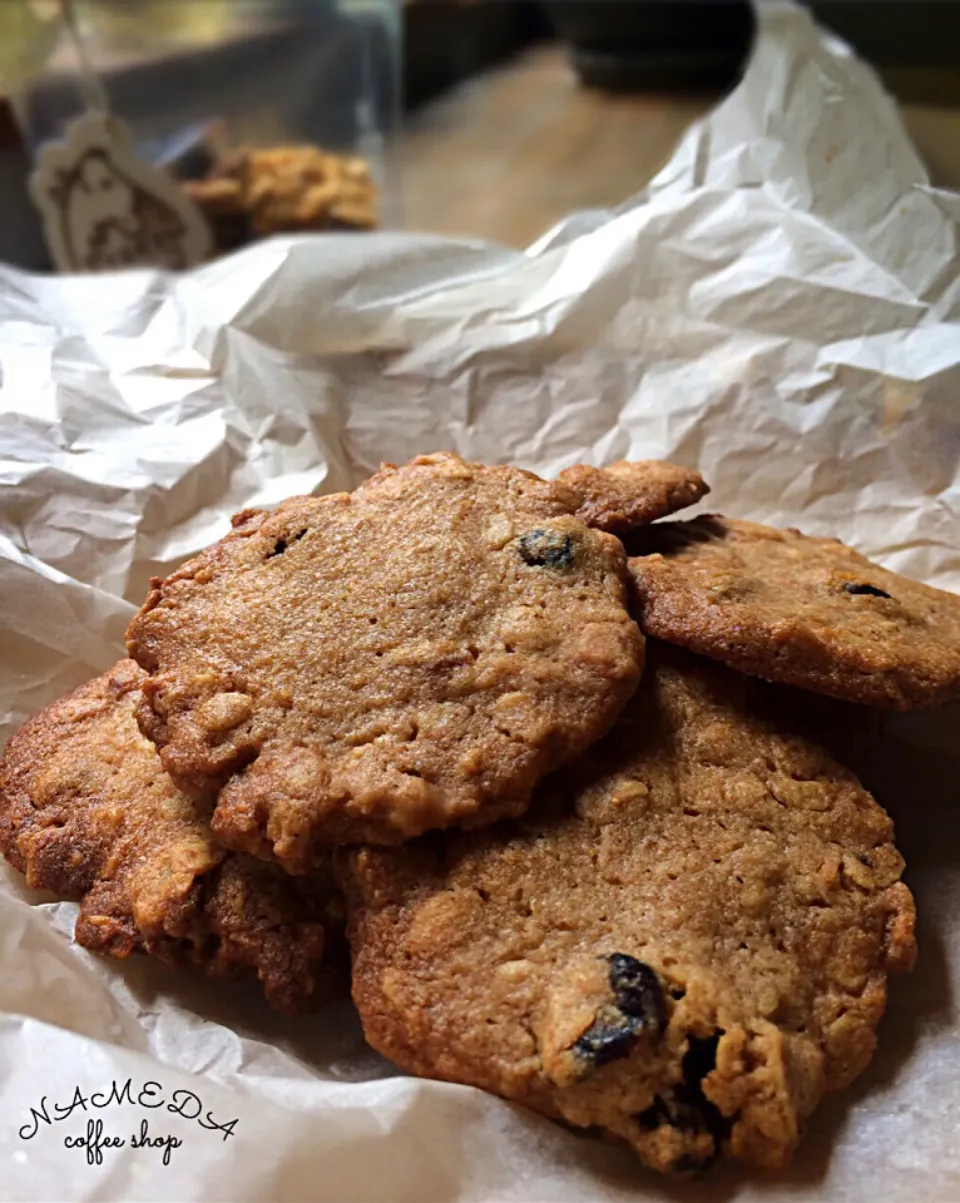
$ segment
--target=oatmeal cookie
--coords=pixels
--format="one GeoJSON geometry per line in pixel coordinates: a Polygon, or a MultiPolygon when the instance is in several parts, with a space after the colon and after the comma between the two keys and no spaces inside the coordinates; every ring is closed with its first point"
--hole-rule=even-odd
{"type": "Polygon", "coordinates": [[[341,156],[307,145],[260,149],[247,147],[238,149],[217,162],[205,179],[185,182],[181,186],[198,205],[211,226],[218,249],[227,251],[255,239],[283,232],[373,229],[377,224],[377,190],[365,159],[341,156]]]}
{"type": "Polygon", "coordinates": [[[697,472],[663,461],[618,461],[603,469],[584,465],[576,465],[561,472],[558,479],[582,494],[583,498],[578,514],[588,525],[620,535],[664,517],[694,504],[709,492],[709,487],[697,472]]]}
{"type": "Polygon", "coordinates": [[[130,653],[151,676],[144,684],[138,719],[175,781],[191,789],[221,785],[212,829],[227,846],[263,857],[275,856],[292,872],[301,872],[335,843],[397,843],[428,830],[455,825],[479,826],[524,810],[537,779],[606,733],[638,684],[643,640],[626,607],[625,559],[621,543],[575,518],[579,494],[519,470],[466,463],[456,455],[437,454],[383,470],[354,493],[290,499],[274,511],[239,514],[231,535],[155,586],[128,634],[130,653]]]}
{"type": "Polygon", "coordinates": [[[431,835],[400,849],[356,849],[338,864],[346,891],[354,996],[369,1043],[398,1066],[415,1074],[479,1086],[582,1129],[596,1129],[630,1143],[648,1167],[663,1171],[697,1171],[725,1155],[765,1169],[783,1166],[821,1095],[849,1084],[870,1061],[890,973],[911,968],[914,958],[914,907],[887,815],[849,772],[809,739],[770,722],[757,694],[772,687],[682,651],[651,643],[643,683],[613,732],[582,760],[571,779],[544,784],[529,814],[469,839],[458,833],[431,835]]]}
{"type": "Polygon", "coordinates": [[[743,672],[821,692],[843,700],[899,709],[939,706],[960,697],[960,597],[886,571],[837,540],[808,537],[793,529],[779,530],[743,520],[707,515],[685,522],[656,524],[630,536],[630,569],[640,603],[641,624],[646,633],[720,660],[743,672]]]}
{"type": "Polygon", "coordinates": [[[213,841],[204,807],[181,794],[163,771],[155,750],[139,731],[133,714],[144,674],[130,661],[122,661],[104,676],[87,683],[29,720],[8,742],[0,763],[0,849],[31,885],[80,902],[75,938],[83,947],[123,958],[138,949],[175,966],[196,966],[215,979],[258,977],[268,1002],[279,1011],[296,1012],[323,1001],[342,975],[326,964],[342,940],[342,903],[328,870],[299,881],[252,857],[225,852],[213,841]]]}

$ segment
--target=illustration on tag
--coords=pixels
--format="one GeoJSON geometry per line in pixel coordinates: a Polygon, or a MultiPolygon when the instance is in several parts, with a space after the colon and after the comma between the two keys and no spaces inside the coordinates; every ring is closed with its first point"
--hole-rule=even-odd
{"type": "Polygon", "coordinates": [[[46,240],[58,271],[94,272],[142,265],[180,271],[204,261],[210,250],[210,231],[196,206],[169,175],[137,159],[130,130],[121,120],[103,112],[88,112],[68,125],[64,140],[42,147],[30,185],[31,194],[42,216],[46,240]]]}

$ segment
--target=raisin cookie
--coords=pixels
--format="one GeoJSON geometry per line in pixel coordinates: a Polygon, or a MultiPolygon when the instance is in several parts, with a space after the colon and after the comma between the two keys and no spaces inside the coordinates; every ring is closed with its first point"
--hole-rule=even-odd
{"type": "Polygon", "coordinates": [[[656,524],[630,537],[630,570],[641,605],[641,625],[646,633],[712,657],[744,672],[855,702],[900,709],[939,706],[960,697],[960,597],[908,579],[877,566],[837,540],[807,537],[795,529],[779,530],[746,521],[708,515],[685,522],[656,524]]]}
{"type": "Polygon", "coordinates": [[[454,825],[479,826],[526,809],[533,786],[545,772],[574,757],[609,729],[638,684],[644,642],[626,604],[626,562],[621,543],[575,518],[580,494],[516,469],[467,463],[455,455],[437,454],[383,470],[354,493],[291,499],[274,511],[239,514],[231,535],[155,586],[128,633],[130,653],[149,674],[138,718],[172,776],[187,788],[221,786],[213,821],[214,833],[231,848],[278,859],[292,872],[301,872],[337,842],[397,843],[427,830],[454,825]]]}
{"type": "Polygon", "coordinates": [[[297,1012],[323,1001],[344,975],[326,964],[342,944],[342,903],[328,871],[297,882],[278,868],[241,854],[227,853],[214,843],[203,808],[180,793],[162,769],[154,747],[139,733],[134,712],[144,674],[131,661],[122,661],[104,676],[87,683],[29,720],[8,742],[0,763],[0,849],[32,886],[81,902],[74,937],[83,947],[123,958],[138,949],[175,966],[196,966],[215,979],[258,977],[268,1002],[279,1011],[297,1012]]]}
{"type": "Polygon", "coordinates": [[[570,782],[545,784],[527,816],[468,840],[459,833],[429,836],[402,849],[357,849],[338,864],[346,891],[354,996],[369,1043],[400,1067],[416,1074],[479,1086],[583,1129],[595,1129],[629,1142],[647,1165],[661,1171],[699,1171],[723,1154],[763,1168],[784,1166],[819,1096],[850,1083],[871,1059],[889,973],[910,968],[914,959],[914,907],[887,815],[855,778],[812,741],[771,723],[755,698],[762,683],[676,649],[651,643],[641,688],[612,733],[583,759],[570,782]]]}
{"type": "Polygon", "coordinates": [[[601,469],[586,465],[576,465],[561,472],[558,479],[580,493],[583,499],[578,514],[589,526],[620,535],[692,505],[710,492],[709,487],[697,472],[665,461],[619,461],[601,469]]]}

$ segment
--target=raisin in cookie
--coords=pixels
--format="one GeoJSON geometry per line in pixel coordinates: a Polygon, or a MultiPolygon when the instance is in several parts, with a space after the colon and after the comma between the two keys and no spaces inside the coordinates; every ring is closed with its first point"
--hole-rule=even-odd
{"type": "Polygon", "coordinates": [[[202,807],[179,792],[162,769],[154,747],[138,731],[134,711],[144,673],[128,660],[35,715],[9,740],[0,763],[0,848],[29,884],[81,902],[75,933],[79,945],[122,958],[139,949],[173,965],[195,965],[213,978],[232,979],[256,975],[271,1006],[292,1013],[321,1002],[342,975],[324,963],[342,940],[342,903],[328,871],[297,882],[278,868],[241,854],[227,853],[214,843],[202,807]]]}
{"type": "Polygon", "coordinates": [[[902,709],[937,706],[960,697],[960,598],[882,569],[837,540],[808,537],[793,529],[779,530],[745,521],[709,515],[686,522],[656,524],[630,537],[630,569],[641,604],[641,624],[646,633],[715,658],[746,673],[828,694],[840,699],[902,709]]]}
{"type": "Polygon", "coordinates": [[[572,781],[547,783],[526,817],[468,839],[457,833],[428,837],[401,849],[358,849],[338,865],[346,890],[354,995],[369,1043],[399,1066],[416,1074],[479,1086],[582,1128],[596,1127],[630,1143],[647,1165],[662,1171],[702,1170],[722,1154],[768,1169],[787,1163],[802,1125],[824,1091],[847,1085],[869,1063],[885,1002],[887,974],[910,968],[915,955],[913,898],[904,884],[890,820],[859,782],[816,744],[770,722],[755,697],[762,683],[676,649],[650,644],[645,680],[615,730],[575,768],[572,781]]]}
{"type": "Polygon", "coordinates": [[[583,499],[578,514],[588,525],[620,535],[664,517],[694,504],[711,490],[697,472],[665,461],[619,461],[601,469],[586,465],[576,465],[561,472],[558,479],[580,493],[583,499]]]}
{"type": "Polygon", "coordinates": [[[579,494],[516,469],[483,467],[442,453],[383,470],[353,494],[291,499],[272,513],[242,513],[230,535],[155,587],[129,631],[130,653],[149,673],[138,718],[175,780],[189,787],[221,785],[212,828],[229,847],[280,860],[291,872],[300,872],[339,842],[396,843],[432,828],[483,824],[524,810],[536,781],[547,771],[575,756],[608,730],[636,687],[643,656],[643,640],[626,607],[626,563],[621,543],[575,518],[579,494]]]}

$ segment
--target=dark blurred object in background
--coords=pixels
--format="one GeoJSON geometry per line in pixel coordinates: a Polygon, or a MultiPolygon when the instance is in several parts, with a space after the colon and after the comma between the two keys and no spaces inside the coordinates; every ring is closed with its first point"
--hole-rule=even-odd
{"type": "Polygon", "coordinates": [[[409,109],[435,97],[461,81],[510,56],[529,43],[549,34],[549,26],[538,3],[514,2],[479,3],[474,0],[405,0],[403,8],[404,78],[404,100],[409,109]]]}
{"type": "Polygon", "coordinates": [[[954,0],[805,0],[816,20],[848,42],[857,53],[875,67],[886,85],[902,102],[952,106],[960,103],[960,5],[954,0]]]}
{"type": "Polygon", "coordinates": [[[570,46],[574,66],[584,85],[614,91],[724,89],[736,83],[751,49],[754,27],[753,12],[748,0],[548,0],[545,6],[559,36],[570,46]]]}

